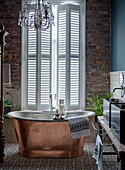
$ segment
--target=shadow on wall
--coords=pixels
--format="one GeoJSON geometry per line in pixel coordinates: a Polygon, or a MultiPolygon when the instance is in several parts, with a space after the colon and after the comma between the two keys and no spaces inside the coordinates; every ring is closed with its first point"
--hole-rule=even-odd
{"type": "Polygon", "coordinates": [[[21,88],[15,89],[4,88],[4,101],[8,101],[6,100],[12,101],[10,102],[16,106],[11,109],[14,110],[21,110],[21,88]]]}
{"type": "Polygon", "coordinates": [[[6,143],[17,143],[17,141],[15,131],[13,127],[12,120],[9,118],[5,118],[4,121],[3,130],[3,134],[6,138],[6,143]]]}

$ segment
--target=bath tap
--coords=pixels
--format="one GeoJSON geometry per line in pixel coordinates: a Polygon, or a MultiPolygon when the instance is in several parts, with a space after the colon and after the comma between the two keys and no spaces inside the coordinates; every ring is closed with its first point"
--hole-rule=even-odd
{"type": "Polygon", "coordinates": [[[56,107],[53,107],[52,96],[51,92],[50,94],[50,103],[51,113],[53,113],[53,109],[56,109],[56,107]]]}
{"type": "Polygon", "coordinates": [[[115,88],[113,89],[113,93],[114,93],[116,89],[122,89],[120,88],[115,88]]]}
{"type": "Polygon", "coordinates": [[[114,94],[115,90],[117,90],[121,89],[121,97],[124,97],[125,93],[125,87],[121,85],[121,87],[119,88],[114,88],[113,91],[114,94]],[[123,91],[123,92],[122,93],[122,91],[123,91]]]}

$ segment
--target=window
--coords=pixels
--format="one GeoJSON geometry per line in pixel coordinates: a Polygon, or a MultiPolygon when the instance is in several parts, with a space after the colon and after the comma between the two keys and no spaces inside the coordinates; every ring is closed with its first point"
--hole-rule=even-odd
{"type": "Polygon", "coordinates": [[[78,109],[84,109],[84,80],[85,82],[84,75],[85,66],[84,65],[84,50],[83,44],[85,37],[82,31],[83,26],[83,22],[81,18],[82,12],[80,5],[65,4],[65,5],[54,6],[55,26],[45,31],[23,28],[22,31],[22,85],[22,109],[46,110],[50,110],[50,93],[54,94],[53,95],[53,106],[58,107],[58,103],[59,99],[64,99],[65,103],[65,110],[78,109]]]}

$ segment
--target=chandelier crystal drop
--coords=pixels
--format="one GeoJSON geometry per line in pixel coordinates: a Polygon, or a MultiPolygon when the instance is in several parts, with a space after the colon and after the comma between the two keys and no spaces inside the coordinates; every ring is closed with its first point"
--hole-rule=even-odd
{"type": "Polygon", "coordinates": [[[18,25],[23,26],[27,28],[31,28],[38,29],[40,28],[42,30],[46,30],[50,27],[51,27],[52,24],[54,24],[54,16],[52,11],[52,7],[50,3],[46,2],[44,1],[46,0],[24,0],[24,3],[22,11],[19,11],[19,16],[18,25]]]}

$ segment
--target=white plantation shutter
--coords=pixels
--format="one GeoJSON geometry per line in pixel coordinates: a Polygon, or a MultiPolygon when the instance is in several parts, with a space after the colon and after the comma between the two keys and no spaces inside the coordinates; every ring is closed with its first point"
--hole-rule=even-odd
{"type": "Polygon", "coordinates": [[[36,52],[37,48],[36,47],[37,40],[36,36],[37,38],[36,34],[37,34],[36,30],[32,29],[34,28],[29,28],[28,31],[28,54],[27,69],[28,74],[27,77],[27,98],[28,106],[36,106],[36,61],[37,63],[36,58],[36,52]]]}
{"type": "Polygon", "coordinates": [[[80,10],[79,6],[70,5],[69,14],[70,12],[70,105],[71,109],[73,105],[74,108],[79,108],[80,100],[80,10]]]}
{"type": "MultiPolygon", "coordinates": [[[[22,74],[22,79],[24,83],[22,86],[23,94],[23,109],[49,110],[50,110],[50,93],[55,94],[57,89],[57,99],[56,97],[57,104],[57,108],[59,103],[59,99],[64,99],[65,107],[66,110],[75,109],[79,109],[82,102],[81,97],[83,81],[80,81],[84,79],[79,76],[83,75],[82,71],[83,65],[81,61],[83,61],[82,54],[80,57],[80,49],[81,45],[80,40],[80,5],[75,5],[67,4],[58,6],[57,15],[57,24],[55,29],[53,28],[55,36],[52,36],[52,28],[48,29],[45,31],[41,31],[40,29],[36,30],[30,28],[26,29],[23,28],[25,33],[23,33],[23,39],[22,43],[24,44],[22,56],[23,60],[22,65],[22,70],[25,75],[22,74]],[[52,45],[52,37],[54,41],[52,45]],[[57,39],[56,36],[56,29],[57,31],[57,39]]],[[[55,107],[56,106],[55,101],[53,101],[55,107]]]]}
{"type": "Polygon", "coordinates": [[[73,109],[79,109],[80,97],[80,71],[80,44],[80,6],[68,4],[69,5],[65,5],[59,6],[58,11],[58,27],[57,25],[58,33],[58,67],[57,65],[58,71],[58,78],[57,84],[58,82],[57,88],[58,86],[57,94],[57,98],[58,100],[63,98],[65,101],[65,108],[66,110],[73,109]]]}
{"type": "Polygon", "coordinates": [[[57,20],[58,24],[57,25],[58,33],[57,38],[58,36],[58,55],[57,64],[58,62],[57,69],[58,70],[57,73],[57,101],[59,101],[59,99],[64,99],[65,101],[66,95],[66,27],[67,29],[66,24],[66,5],[62,6],[58,9],[58,16],[57,20]]]}
{"type": "Polygon", "coordinates": [[[41,107],[42,109],[46,109],[49,108],[50,97],[48,96],[50,96],[51,88],[51,29],[49,29],[45,31],[41,31],[41,107]]]}
{"type": "Polygon", "coordinates": [[[49,95],[50,97],[51,83],[51,29],[45,30],[47,31],[36,30],[29,28],[28,31],[28,49],[27,68],[27,108],[31,108],[45,110],[49,109],[50,105],[49,104],[50,100],[49,95]]]}

